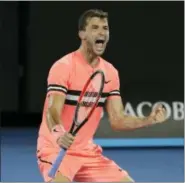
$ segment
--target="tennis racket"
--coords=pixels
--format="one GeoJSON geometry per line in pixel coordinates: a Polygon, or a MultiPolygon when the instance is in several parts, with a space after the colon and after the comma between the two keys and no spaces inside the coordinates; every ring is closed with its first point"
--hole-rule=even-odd
{"type": "MultiPolygon", "coordinates": [[[[74,115],[73,122],[71,128],[69,132],[70,133],[74,136],[76,135],[76,134],[81,128],[88,120],[92,114],[98,104],[98,103],[103,91],[105,81],[105,77],[103,72],[101,70],[97,70],[97,71],[93,73],[86,83],[82,91],[78,100],[74,115]]],[[[62,161],[65,154],[66,150],[62,148],[59,153],[54,163],[53,164],[51,169],[48,174],[49,177],[54,178],[57,171],[62,161]]]]}

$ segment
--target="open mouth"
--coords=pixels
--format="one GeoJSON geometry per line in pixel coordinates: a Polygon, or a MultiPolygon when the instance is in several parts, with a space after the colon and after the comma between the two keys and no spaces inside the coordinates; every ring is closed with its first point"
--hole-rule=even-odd
{"type": "Polygon", "coordinates": [[[102,44],[103,45],[105,41],[100,39],[98,39],[94,42],[97,44],[102,44]]]}
{"type": "Polygon", "coordinates": [[[95,41],[96,47],[99,51],[101,51],[105,48],[104,47],[105,40],[101,39],[98,39],[95,41]]]}

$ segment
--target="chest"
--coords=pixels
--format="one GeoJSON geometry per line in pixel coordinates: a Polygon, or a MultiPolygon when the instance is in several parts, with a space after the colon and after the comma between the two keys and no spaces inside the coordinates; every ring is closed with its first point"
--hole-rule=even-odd
{"type": "Polygon", "coordinates": [[[90,67],[89,68],[82,65],[75,65],[71,74],[68,87],[69,87],[68,90],[78,91],[82,91],[87,81],[96,70],[102,70],[104,73],[105,77],[105,81],[103,91],[103,93],[109,93],[111,89],[111,85],[110,78],[108,74],[108,72],[104,67],[100,68],[94,69],[90,67]]]}

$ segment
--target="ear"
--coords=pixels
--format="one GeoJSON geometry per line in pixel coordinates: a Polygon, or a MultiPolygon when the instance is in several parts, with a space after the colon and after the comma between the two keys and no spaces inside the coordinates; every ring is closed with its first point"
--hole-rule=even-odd
{"type": "Polygon", "coordinates": [[[79,36],[81,40],[84,40],[86,38],[86,34],[85,31],[79,31],[79,36]]]}

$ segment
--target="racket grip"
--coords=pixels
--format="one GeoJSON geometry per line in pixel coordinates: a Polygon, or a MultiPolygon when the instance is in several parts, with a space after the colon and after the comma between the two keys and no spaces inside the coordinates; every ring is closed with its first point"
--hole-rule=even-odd
{"type": "Polygon", "coordinates": [[[54,163],[53,163],[52,167],[49,172],[48,175],[50,178],[54,178],[57,171],[62,161],[65,154],[66,150],[62,148],[59,153],[54,163]]]}

